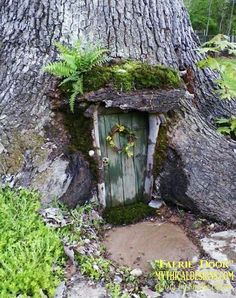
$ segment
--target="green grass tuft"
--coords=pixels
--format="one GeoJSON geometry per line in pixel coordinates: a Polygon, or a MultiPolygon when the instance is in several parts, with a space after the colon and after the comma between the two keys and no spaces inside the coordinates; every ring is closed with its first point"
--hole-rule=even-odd
{"type": "Polygon", "coordinates": [[[141,202],[137,202],[139,203],[134,203],[129,205],[116,207],[106,208],[104,211],[103,216],[106,221],[111,224],[116,225],[130,224],[135,223],[147,217],[156,215],[156,210],[141,202]]]}
{"type": "Polygon", "coordinates": [[[46,296],[53,297],[55,290],[63,276],[64,253],[62,245],[58,235],[55,231],[47,227],[40,218],[38,211],[40,206],[38,193],[24,189],[13,190],[9,188],[0,189],[0,286],[0,298],[16,297],[22,295],[21,297],[27,297],[28,296],[37,298],[46,296]]]}

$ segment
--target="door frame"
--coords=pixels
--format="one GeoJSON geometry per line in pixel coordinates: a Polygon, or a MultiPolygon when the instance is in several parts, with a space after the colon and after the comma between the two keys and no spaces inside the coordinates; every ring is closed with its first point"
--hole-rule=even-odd
{"type": "MultiPolygon", "coordinates": [[[[154,181],[153,174],[154,156],[159,130],[161,124],[161,120],[158,114],[152,114],[148,113],[149,130],[148,134],[147,155],[146,170],[145,174],[144,189],[144,200],[147,201],[151,200],[153,189],[153,185],[154,181]]],[[[105,209],[106,205],[105,180],[104,177],[104,168],[102,160],[102,156],[101,152],[99,134],[99,114],[102,113],[98,103],[93,109],[93,115],[92,113],[93,123],[92,137],[93,139],[93,146],[95,150],[95,158],[97,162],[98,166],[98,182],[97,186],[98,194],[98,201],[105,209]]],[[[125,110],[119,109],[119,111],[124,113],[125,110]]],[[[104,109],[104,111],[109,109],[104,109]]]]}

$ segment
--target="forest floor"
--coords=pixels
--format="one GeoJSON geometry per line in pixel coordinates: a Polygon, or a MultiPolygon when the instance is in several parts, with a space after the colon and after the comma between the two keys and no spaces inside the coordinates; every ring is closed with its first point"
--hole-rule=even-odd
{"type": "MultiPolygon", "coordinates": [[[[215,298],[220,292],[221,298],[226,298],[235,297],[235,284],[228,279],[216,281],[198,282],[194,283],[185,281],[172,283],[167,280],[162,281],[155,279],[155,274],[162,270],[173,272],[172,269],[165,268],[161,269],[155,264],[151,267],[149,261],[158,259],[176,261],[191,260],[193,264],[193,270],[199,270],[199,262],[215,262],[218,256],[211,254],[212,252],[207,245],[203,246],[202,239],[209,240],[207,243],[212,247],[212,242],[211,235],[220,235],[224,237],[223,233],[229,233],[227,227],[221,224],[210,221],[195,215],[191,212],[185,211],[172,206],[164,205],[156,211],[156,216],[148,218],[138,223],[132,225],[113,227],[107,223],[99,232],[99,239],[95,242],[87,237],[83,242],[76,250],[88,257],[81,259],[79,270],[74,267],[73,262],[69,261],[67,269],[69,273],[67,276],[67,282],[64,289],[67,294],[65,297],[77,298],[86,296],[85,291],[92,297],[120,297],[124,298],[131,297],[161,297],[172,298],[185,297],[205,297],[204,294],[215,298]],[[106,272],[108,264],[105,262],[108,261],[112,269],[106,272]],[[83,283],[83,291],[77,292],[78,288],[80,288],[83,283]],[[100,271],[100,275],[96,276],[95,270],[100,271]],[[105,246],[103,252],[98,248],[105,246]],[[77,281],[73,280],[76,275],[77,281]],[[186,296],[182,295],[186,292],[186,296]],[[101,274],[102,271],[106,273],[101,274]]],[[[202,268],[212,273],[231,272],[232,268],[221,268],[213,266],[212,268],[202,268]]],[[[233,244],[231,252],[235,249],[234,241],[236,233],[235,231],[230,240],[233,244]]],[[[223,247],[216,247],[216,251],[224,252],[224,244],[223,247]]],[[[231,254],[233,258],[235,264],[236,256],[231,254]]],[[[222,244],[222,238],[218,241],[222,244]]],[[[61,298],[65,296],[55,296],[61,298]]],[[[220,257],[217,261],[221,261],[220,257]]]]}
{"type": "Polygon", "coordinates": [[[0,190],[0,228],[1,236],[0,298],[6,298],[11,297],[86,298],[108,297],[113,298],[141,298],[164,297],[182,297],[183,293],[187,293],[185,297],[204,297],[196,294],[196,286],[207,287],[208,296],[213,298],[217,290],[221,294],[220,298],[226,298],[235,297],[234,283],[227,274],[236,272],[236,230],[232,230],[218,223],[212,222],[191,213],[163,203],[161,207],[155,208],[152,216],[145,218],[136,224],[116,227],[106,223],[102,217],[103,213],[97,203],[90,203],[72,210],[56,205],[38,211],[40,207],[40,199],[37,193],[22,188],[17,190],[7,188],[0,190]],[[199,263],[212,264],[204,267],[207,271],[216,275],[226,274],[226,280],[210,280],[194,282],[193,280],[179,279],[173,281],[165,276],[160,278],[161,271],[167,273],[171,276],[175,274],[183,274],[184,269],[187,273],[190,268],[181,269],[161,263],[169,256],[169,261],[188,261],[192,264],[191,271],[200,271],[199,263]],[[226,262],[228,266],[221,268],[222,261],[226,262]],[[116,253],[118,258],[113,257],[116,253]]]}

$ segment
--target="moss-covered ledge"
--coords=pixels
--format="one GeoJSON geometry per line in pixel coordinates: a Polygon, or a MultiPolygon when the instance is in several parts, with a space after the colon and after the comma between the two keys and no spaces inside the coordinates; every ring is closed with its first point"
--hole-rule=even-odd
{"type": "Polygon", "coordinates": [[[86,92],[95,91],[108,86],[112,86],[114,90],[121,92],[126,92],[145,89],[153,90],[162,89],[170,89],[179,88],[181,84],[181,80],[179,75],[177,71],[171,68],[161,65],[152,65],[138,61],[130,60],[122,60],[118,61],[116,60],[111,62],[109,66],[96,66],[84,76],[83,80],[84,90],[86,92]]]}
{"type": "MultiPolygon", "coordinates": [[[[120,60],[114,59],[109,64],[102,66],[97,66],[93,68],[83,76],[83,84],[84,94],[76,98],[76,106],[84,106],[85,102],[89,103],[101,103],[108,108],[118,108],[122,110],[134,110],[152,113],[164,113],[179,108],[181,99],[186,98],[187,94],[183,87],[183,83],[177,70],[161,65],[152,65],[138,61],[130,60],[120,60]]],[[[68,101],[68,90],[65,85],[64,92],[62,91],[59,97],[52,97],[52,107],[55,111],[59,108],[65,109],[68,101]]]]}

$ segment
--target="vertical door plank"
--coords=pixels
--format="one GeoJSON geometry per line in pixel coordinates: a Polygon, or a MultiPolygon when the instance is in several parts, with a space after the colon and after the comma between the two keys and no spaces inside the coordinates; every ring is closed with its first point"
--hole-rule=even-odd
{"type": "MultiPolygon", "coordinates": [[[[107,153],[109,160],[109,165],[108,165],[110,177],[110,182],[112,206],[117,206],[123,204],[124,204],[124,190],[123,181],[122,160],[122,155],[114,151],[107,143],[107,153]]],[[[106,134],[105,138],[110,132],[114,126],[118,123],[119,119],[118,120],[118,115],[114,114],[110,114],[112,115],[106,115],[105,118],[106,134]]],[[[114,139],[115,143],[119,146],[119,135],[118,133],[114,135],[114,139]]]]}
{"type": "Polygon", "coordinates": [[[146,115],[141,114],[133,118],[133,121],[132,126],[137,138],[135,147],[134,148],[134,157],[135,175],[136,187],[137,199],[140,199],[139,200],[143,198],[144,184],[145,180],[146,162],[146,158],[148,141],[148,124],[146,115]]]}
{"type": "MultiPolygon", "coordinates": [[[[135,174],[134,161],[134,157],[128,157],[127,154],[126,154],[122,152],[121,156],[122,160],[123,183],[124,187],[124,195],[125,205],[134,201],[136,197],[135,174]]],[[[133,113],[128,113],[130,114],[121,114],[117,117],[119,117],[119,124],[124,125],[129,128],[132,129],[132,121],[133,113]]],[[[120,135],[119,138],[121,147],[125,146],[128,142],[126,137],[120,135]]],[[[133,152],[133,147],[131,151],[133,152]]]]}
{"type": "MultiPolygon", "coordinates": [[[[106,130],[105,120],[105,116],[104,115],[100,115],[99,120],[99,139],[101,148],[101,152],[102,158],[108,156],[107,150],[106,137],[106,136],[108,133],[106,130]]],[[[111,192],[111,188],[110,175],[108,166],[105,166],[104,169],[105,188],[106,204],[107,208],[109,206],[111,206],[112,202],[111,192]]]]}

